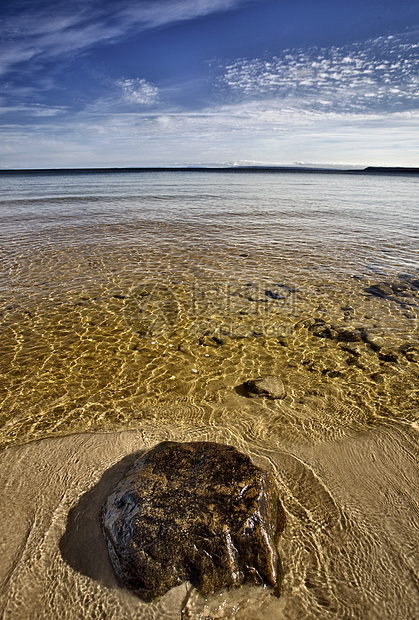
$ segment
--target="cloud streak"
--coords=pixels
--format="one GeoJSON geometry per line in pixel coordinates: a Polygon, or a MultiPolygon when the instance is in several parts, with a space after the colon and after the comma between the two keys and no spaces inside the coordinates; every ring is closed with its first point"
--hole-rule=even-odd
{"type": "Polygon", "coordinates": [[[54,2],[50,0],[35,3],[33,9],[24,0],[16,0],[11,6],[9,13],[0,24],[0,38],[2,45],[0,56],[0,76],[4,76],[19,65],[31,61],[36,62],[59,57],[71,53],[79,53],[99,43],[113,42],[134,32],[139,32],[181,21],[192,20],[212,13],[233,9],[248,0],[185,0],[139,1],[133,4],[131,0],[111,1],[87,0],[78,3],[54,2]]]}
{"type": "Polygon", "coordinates": [[[92,160],[96,165],[111,166],[187,165],[192,163],[227,164],[234,162],[256,161],[268,164],[291,164],[305,160],[313,164],[370,165],[394,165],[395,148],[400,147],[396,165],[410,165],[417,155],[416,129],[419,121],[419,112],[412,111],[388,114],[374,114],[323,112],[289,108],[273,109],[266,101],[249,101],[216,107],[210,107],[194,113],[183,111],[139,112],[103,113],[100,109],[81,112],[66,126],[53,117],[42,119],[27,130],[11,125],[3,130],[8,151],[0,154],[0,159],[12,167],[28,167],[38,151],[37,165],[46,165],[53,160],[57,166],[89,166],[92,160]]]}

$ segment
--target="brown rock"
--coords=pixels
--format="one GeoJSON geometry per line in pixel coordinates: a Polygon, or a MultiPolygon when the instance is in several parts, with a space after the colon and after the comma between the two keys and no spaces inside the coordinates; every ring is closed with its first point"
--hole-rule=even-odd
{"type": "Polygon", "coordinates": [[[237,587],[246,582],[270,585],[279,594],[280,562],[276,547],[277,538],[285,526],[285,514],[279,499],[273,476],[255,466],[248,457],[231,446],[206,442],[177,443],[165,442],[158,445],[139,460],[106,501],[102,514],[103,529],[114,570],[122,582],[146,600],[162,595],[171,588],[189,580],[204,596],[225,587],[237,587]]]}

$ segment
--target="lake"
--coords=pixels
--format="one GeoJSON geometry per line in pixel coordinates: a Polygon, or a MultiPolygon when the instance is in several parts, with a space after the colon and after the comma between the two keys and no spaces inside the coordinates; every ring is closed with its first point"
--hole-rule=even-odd
{"type": "MultiPolygon", "coordinates": [[[[22,524],[4,539],[2,609],[5,618],[39,617],[198,618],[392,618],[414,617],[418,607],[417,556],[412,544],[419,517],[417,480],[419,344],[419,178],[414,176],[202,171],[107,173],[14,173],[0,177],[0,299],[2,355],[0,359],[1,425],[0,479],[6,504],[4,530],[13,514],[22,524]],[[284,567],[283,595],[277,600],[264,589],[248,588],[203,600],[186,588],[148,606],[115,584],[111,574],[101,575],[60,545],[71,509],[126,455],[166,439],[219,441],[233,444],[276,475],[289,523],[279,546],[284,567]],[[241,387],[246,379],[279,374],[287,388],[284,400],[247,398],[241,387]]],[[[92,543],[92,556],[99,558],[98,543],[92,543]]]]}

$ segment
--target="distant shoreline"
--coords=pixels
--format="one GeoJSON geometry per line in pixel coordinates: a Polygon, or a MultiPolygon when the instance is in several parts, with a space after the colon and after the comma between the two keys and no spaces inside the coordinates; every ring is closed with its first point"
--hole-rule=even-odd
{"type": "Polygon", "coordinates": [[[221,173],[288,173],[323,174],[368,175],[419,175],[419,168],[397,167],[379,167],[371,166],[361,169],[342,169],[320,168],[287,167],[277,166],[241,166],[219,167],[202,167],[192,166],[190,167],[102,167],[74,168],[0,169],[0,175],[39,174],[59,174],[124,173],[167,172],[198,172],[221,173]]]}

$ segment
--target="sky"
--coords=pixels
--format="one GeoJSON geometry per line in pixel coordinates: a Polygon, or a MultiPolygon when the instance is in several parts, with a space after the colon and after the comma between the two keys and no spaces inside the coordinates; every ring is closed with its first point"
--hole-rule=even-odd
{"type": "Polygon", "coordinates": [[[419,166],[419,2],[413,0],[189,0],[0,0],[0,169],[19,168],[268,165],[352,167],[377,166],[419,166]]]}

